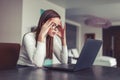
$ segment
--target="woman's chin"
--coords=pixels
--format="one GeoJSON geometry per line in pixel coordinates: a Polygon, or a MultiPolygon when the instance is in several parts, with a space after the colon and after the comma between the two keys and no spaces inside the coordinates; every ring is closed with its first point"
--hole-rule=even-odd
{"type": "Polygon", "coordinates": [[[48,36],[53,37],[56,35],[54,34],[48,36]]]}

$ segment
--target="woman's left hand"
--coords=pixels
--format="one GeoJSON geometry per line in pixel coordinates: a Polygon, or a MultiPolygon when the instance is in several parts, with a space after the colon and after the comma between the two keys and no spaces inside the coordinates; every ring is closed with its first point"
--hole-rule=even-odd
{"type": "Polygon", "coordinates": [[[57,34],[56,32],[57,36],[58,36],[62,39],[64,39],[66,36],[65,37],[66,33],[66,26],[62,27],[64,26],[60,25],[57,27],[58,31],[57,34]]]}
{"type": "Polygon", "coordinates": [[[57,36],[59,36],[62,41],[62,44],[65,45],[66,45],[66,24],[63,28],[62,24],[60,25],[59,25],[57,29],[58,29],[58,30],[57,34],[56,32],[57,36]]]}

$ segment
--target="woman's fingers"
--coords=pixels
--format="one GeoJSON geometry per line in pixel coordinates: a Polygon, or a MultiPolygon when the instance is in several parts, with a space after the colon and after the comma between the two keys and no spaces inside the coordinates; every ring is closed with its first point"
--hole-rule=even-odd
{"type": "Polygon", "coordinates": [[[49,31],[50,27],[52,27],[53,23],[51,20],[49,20],[44,24],[43,24],[40,34],[43,38],[44,37],[46,36],[48,31],[49,31]]]}
{"type": "Polygon", "coordinates": [[[52,20],[48,20],[42,27],[43,32],[47,34],[47,33],[54,23],[53,24],[52,20]]]}
{"type": "Polygon", "coordinates": [[[54,23],[50,20],[48,20],[44,25],[43,27],[51,27],[54,23]]]}

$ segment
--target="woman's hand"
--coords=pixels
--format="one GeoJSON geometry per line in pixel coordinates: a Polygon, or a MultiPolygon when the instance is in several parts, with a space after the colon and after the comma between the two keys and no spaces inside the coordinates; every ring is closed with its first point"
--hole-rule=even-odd
{"type": "Polygon", "coordinates": [[[62,25],[62,24],[58,26],[58,32],[56,33],[61,39],[63,45],[66,45],[66,26],[65,24],[63,28],[62,25]]]}
{"type": "Polygon", "coordinates": [[[42,28],[39,34],[38,41],[44,42],[46,36],[49,30],[52,26],[54,23],[53,24],[52,20],[48,20],[45,24],[43,24],[42,28]]]}
{"type": "Polygon", "coordinates": [[[57,33],[57,37],[58,36],[62,39],[66,36],[64,35],[65,33],[65,25],[63,29],[62,25],[60,25],[56,28],[58,29],[56,35],[57,33]]]}

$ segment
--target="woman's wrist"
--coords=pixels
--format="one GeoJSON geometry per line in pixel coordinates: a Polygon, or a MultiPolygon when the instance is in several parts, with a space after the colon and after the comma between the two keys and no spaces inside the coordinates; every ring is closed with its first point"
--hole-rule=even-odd
{"type": "Polygon", "coordinates": [[[38,38],[39,43],[40,42],[44,42],[44,39],[40,38],[38,38]]]}
{"type": "Polygon", "coordinates": [[[66,46],[66,38],[61,38],[62,44],[64,46],[66,46]]]}
{"type": "Polygon", "coordinates": [[[40,35],[39,34],[38,41],[43,42],[45,42],[45,38],[40,35]]]}

